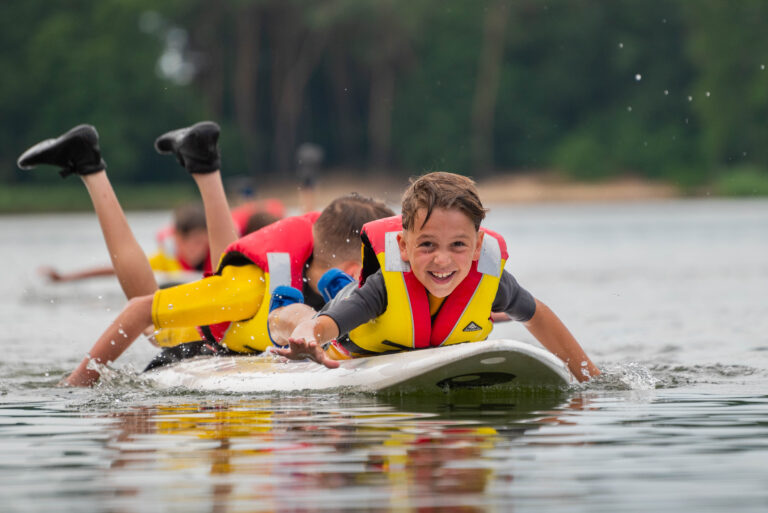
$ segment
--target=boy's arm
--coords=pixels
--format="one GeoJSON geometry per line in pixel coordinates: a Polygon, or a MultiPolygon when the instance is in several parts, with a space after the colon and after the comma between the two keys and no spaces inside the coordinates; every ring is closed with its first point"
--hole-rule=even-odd
{"type": "Polygon", "coordinates": [[[289,305],[277,308],[269,313],[268,320],[269,334],[274,343],[279,346],[287,346],[291,335],[297,326],[303,322],[312,319],[316,312],[312,307],[302,303],[295,303],[289,305]]]}
{"type": "Polygon", "coordinates": [[[96,267],[68,273],[62,273],[51,267],[42,267],[38,269],[39,273],[45,276],[52,282],[64,282],[75,281],[95,277],[109,276],[115,274],[114,268],[110,266],[105,266],[103,267],[96,267]]]}
{"type": "Polygon", "coordinates": [[[89,386],[95,383],[100,377],[99,372],[87,368],[88,363],[92,360],[101,365],[116,360],[142,332],[148,326],[152,324],[151,312],[153,295],[147,295],[130,300],[128,304],[115,320],[99,338],[90,351],[75,370],[61,382],[62,385],[77,386],[89,386]]]}
{"type": "MultiPolygon", "coordinates": [[[[312,314],[287,318],[282,327],[275,323],[276,332],[272,332],[272,322],[270,322],[270,331],[274,339],[283,336],[285,327],[296,326],[288,339],[289,348],[276,350],[278,354],[293,359],[304,359],[308,357],[330,368],[338,367],[338,363],[333,356],[333,351],[329,354],[323,350],[323,345],[350,331],[360,325],[380,315],[386,308],[387,297],[382,275],[380,271],[368,277],[366,281],[361,287],[351,284],[337,294],[322,310],[316,318],[312,318],[312,314]]],[[[296,305],[290,305],[283,308],[290,317],[299,311],[299,306],[294,310],[286,310],[296,305]]],[[[270,313],[270,321],[276,312],[281,316],[279,308],[270,313]]],[[[283,320],[279,319],[281,325],[283,320]]]]}
{"type": "Polygon", "coordinates": [[[583,382],[600,375],[600,371],[592,362],[567,328],[551,309],[539,300],[535,300],[536,308],[533,317],[529,320],[523,323],[524,325],[544,347],[566,363],[571,372],[579,381],[583,382]]]}
{"type": "Polygon", "coordinates": [[[289,348],[278,348],[274,351],[280,355],[292,359],[302,359],[309,358],[329,368],[335,368],[339,366],[339,362],[330,357],[323,349],[322,345],[335,339],[339,336],[339,329],[334,320],[328,316],[323,315],[305,320],[297,325],[288,340],[289,348]]]}

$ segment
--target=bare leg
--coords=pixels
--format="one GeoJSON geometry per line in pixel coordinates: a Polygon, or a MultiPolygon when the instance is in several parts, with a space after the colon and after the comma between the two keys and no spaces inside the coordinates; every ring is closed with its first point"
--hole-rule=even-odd
{"type": "Polygon", "coordinates": [[[174,154],[181,165],[191,174],[197,185],[201,195],[206,214],[206,222],[209,235],[210,253],[215,265],[228,245],[238,239],[239,233],[232,218],[221,176],[218,143],[220,128],[216,123],[209,121],[202,121],[191,126],[171,131],[160,136],[155,142],[155,147],[160,154],[174,154]]]}
{"type": "Polygon", "coordinates": [[[239,235],[237,228],[232,218],[220,172],[216,171],[211,173],[191,173],[199,189],[205,210],[211,256],[214,266],[225,250],[231,243],[238,239],[239,235]]]}
{"type": "Polygon", "coordinates": [[[105,171],[81,176],[86,186],[92,201],[116,275],[125,294],[128,299],[154,293],[158,288],[154,274],[143,250],[136,239],[129,225],[105,171]]]}
{"type": "Polygon", "coordinates": [[[72,174],[80,175],[85,184],[93,203],[114,268],[122,288],[128,299],[140,295],[152,294],[157,288],[155,278],[145,255],[135,238],[131,230],[106,174],[106,164],[101,157],[98,134],[92,125],[78,125],[59,137],[42,141],[26,150],[18,159],[18,166],[22,169],[33,169],[42,164],[56,166],[62,168],[60,174],[65,177],[72,174]]]}

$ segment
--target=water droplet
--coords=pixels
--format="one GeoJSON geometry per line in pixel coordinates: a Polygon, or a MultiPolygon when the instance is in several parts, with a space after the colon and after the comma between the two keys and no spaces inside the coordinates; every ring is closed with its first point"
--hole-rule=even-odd
{"type": "Polygon", "coordinates": [[[624,47],[623,43],[620,42],[619,44],[618,42],[618,46],[620,49],[624,47]]]}
{"type": "Polygon", "coordinates": [[[690,103],[693,99],[693,98],[690,94],[687,98],[690,103]]]}
{"type": "Polygon", "coordinates": [[[710,92],[708,91],[705,93],[706,97],[710,97],[710,92]]]}
{"type": "Polygon", "coordinates": [[[115,341],[113,339],[112,341],[111,339],[110,343],[113,347],[115,345],[115,341]]]}
{"type": "Polygon", "coordinates": [[[635,76],[635,80],[637,81],[641,81],[642,77],[642,75],[638,73],[635,76]]]}
{"type": "Polygon", "coordinates": [[[669,95],[669,91],[668,90],[664,90],[664,95],[669,95]]]}
{"type": "Polygon", "coordinates": [[[102,297],[104,296],[101,295],[97,296],[98,301],[99,300],[101,300],[104,298],[102,297]]]}
{"type": "Polygon", "coordinates": [[[628,106],[627,109],[628,112],[631,112],[632,111],[632,107],[630,106],[628,106]]]}
{"type": "Polygon", "coordinates": [[[761,70],[765,70],[765,65],[763,64],[761,64],[760,67],[761,70]]]}
{"type": "Polygon", "coordinates": [[[174,306],[172,305],[174,304],[168,304],[167,308],[168,310],[172,310],[174,306]]]}

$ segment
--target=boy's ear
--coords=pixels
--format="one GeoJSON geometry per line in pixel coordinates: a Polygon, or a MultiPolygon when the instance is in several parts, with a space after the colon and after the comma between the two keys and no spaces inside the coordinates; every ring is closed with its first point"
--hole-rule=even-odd
{"type": "Polygon", "coordinates": [[[397,240],[400,252],[400,258],[405,262],[409,262],[408,257],[406,249],[406,243],[404,235],[404,231],[400,231],[397,235],[397,240]]]}
{"type": "Polygon", "coordinates": [[[480,255],[481,253],[483,240],[484,236],[484,232],[482,231],[478,231],[478,234],[476,246],[474,249],[473,258],[473,260],[479,260],[480,255]]]}
{"type": "Polygon", "coordinates": [[[339,269],[353,277],[355,280],[359,280],[362,269],[362,263],[357,261],[353,261],[349,260],[341,263],[338,267],[339,269]]]}

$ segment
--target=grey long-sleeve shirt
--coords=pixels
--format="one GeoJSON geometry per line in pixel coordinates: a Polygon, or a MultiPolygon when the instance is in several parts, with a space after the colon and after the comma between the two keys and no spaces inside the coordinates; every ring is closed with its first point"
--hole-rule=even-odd
{"type": "MultiPolygon", "coordinates": [[[[329,302],[325,305],[318,315],[326,315],[332,318],[338,326],[340,335],[344,335],[353,329],[383,314],[387,306],[387,294],[381,269],[367,278],[363,286],[358,288],[357,283],[352,283],[343,289],[329,302]]],[[[520,285],[510,273],[503,270],[496,297],[492,305],[492,312],[506,312],[513,320],[524,322],[531,319],[535,312],[535,299],[529,292],[520,285]]]]}

